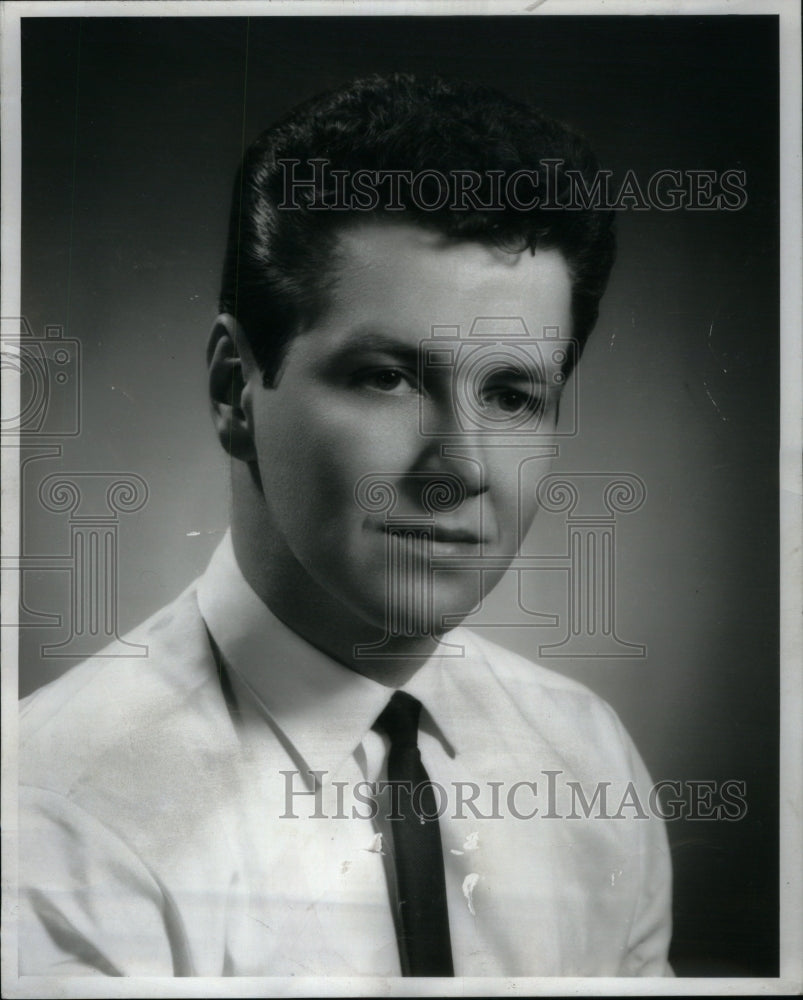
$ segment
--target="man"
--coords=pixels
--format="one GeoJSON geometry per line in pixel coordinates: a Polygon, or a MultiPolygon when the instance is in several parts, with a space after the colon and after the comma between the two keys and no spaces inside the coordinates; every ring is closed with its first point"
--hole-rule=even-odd
{"type": "Polygon", "coordinates": [[[586,689],[455,626],[506,571],[536,514],[536,494],[520,473],[534,459],[547,469],[563,385],[594,322],[614,255],[610,215],[590,207],[565,207],[573,184],[592,190],[596,162],[579,136],[484,87],[397,76],[364,80],[310,102],[261,135],[247,153],[235,186],[220,308],[208,350],[215,430],[232,459],[232,526],[203,577],[130,637],[150,648],[147,662],[100,655],[23,702],[20,972],[132,975],[666,975],[670,879],[664,828],[642,808],[650,781],[615,713],[586,689]]]}

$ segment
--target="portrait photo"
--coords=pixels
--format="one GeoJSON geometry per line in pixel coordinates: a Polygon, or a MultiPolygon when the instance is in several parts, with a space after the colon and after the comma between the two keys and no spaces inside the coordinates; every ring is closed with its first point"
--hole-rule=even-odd
{"type": "Polygon", "coordinates": [[[21,3],[3,8],[3,994],[10,996],[528,995],[797,992],[801,988],[800,379],[800,12],[790,3],[586,4],[198,3],[21,3]]]}

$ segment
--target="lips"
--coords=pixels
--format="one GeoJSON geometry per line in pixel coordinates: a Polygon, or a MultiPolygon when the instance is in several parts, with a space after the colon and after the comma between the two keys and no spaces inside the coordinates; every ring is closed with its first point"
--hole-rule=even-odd
{"type": "Polygon", "coordinates": [[[456,527],[439,525],[435,525],[433,533],[433,540],[437,542],[459,543],[466,544],[477,545],[481,544],[484,540],[474,532],[467,528],[456,527]]]}
{"type": "Polygon", "coordinates": [[[399,528],[405,530],[418,526],[422,528],[433,527],[432,536],[433,542],[454,545],[476,546],[487,543],[488,539],[480,535],[472,528],[458,525],[433,524],[425,521],[419,524],[399,522],[400,523],[386,522],[381,526],[383,531],[387,533],[391,528],[399,528]]]}

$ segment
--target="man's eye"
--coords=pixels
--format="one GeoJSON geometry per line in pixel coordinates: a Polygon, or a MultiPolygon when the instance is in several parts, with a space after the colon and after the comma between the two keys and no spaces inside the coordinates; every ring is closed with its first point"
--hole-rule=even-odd
{"type": "Polygon", "coordinates": [[[386,393],[401,393],[415,391],[409,376],[399,369],[386,368],[363,373],[359,378],[359,383],[369,388],[386,393]]]}
{"type": "Polygon", "coordinates": [[[486,391],[485,396],[486,404],[495,407],[506,414],[517,415],[525,411],[536,413],[541,407],[541,400],[533,395],[513,389],[492,389],[486,391]]]}
{"type": "Polygon", "coordinates": [[[511,413],[518,413],[527,407],[530,400],[523,394],[516,391],[501,392],[498,396],[498,405],[501,410],[511,413]]]}

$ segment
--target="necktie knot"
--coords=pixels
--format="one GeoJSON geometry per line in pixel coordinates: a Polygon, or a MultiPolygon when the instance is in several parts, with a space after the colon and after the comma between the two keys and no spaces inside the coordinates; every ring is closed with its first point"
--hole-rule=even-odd
{"type": "Polygon", "coordinates": [[[403,691],[396,691],[376,721],[375,728],[387,734],[394,749],[400,749],[416,747],[420,714],[422,706],[417,699],[403,691]]]}

